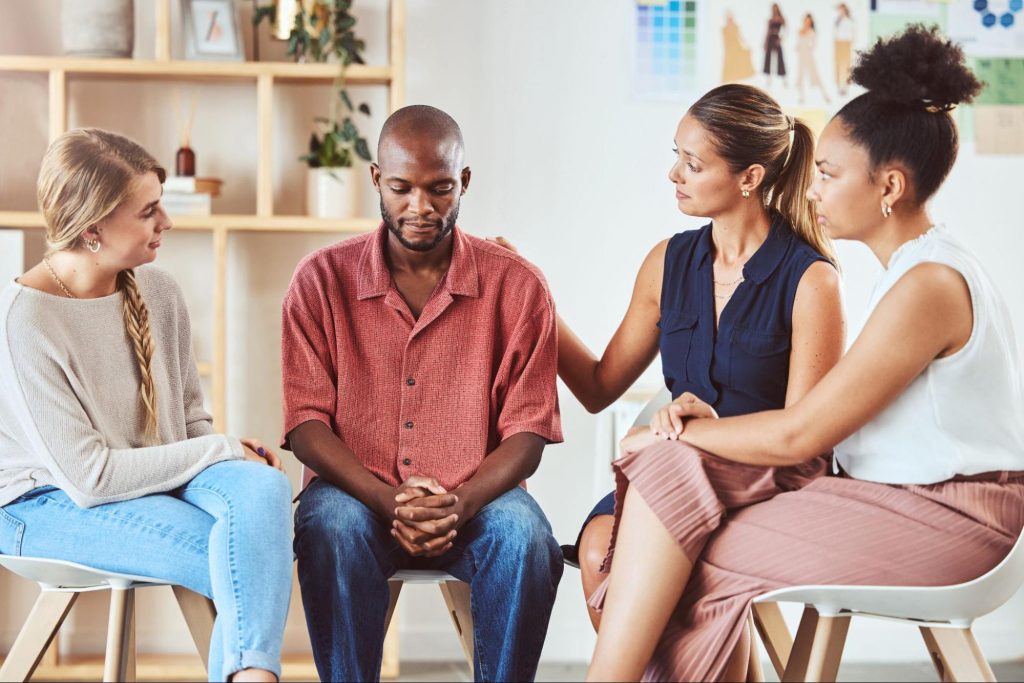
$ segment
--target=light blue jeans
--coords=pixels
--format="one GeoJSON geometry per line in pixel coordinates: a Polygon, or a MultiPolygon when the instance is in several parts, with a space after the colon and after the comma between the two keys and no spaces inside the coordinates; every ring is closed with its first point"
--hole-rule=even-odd
{"type": "Polygon", "coordinates": [[[141,575],[170,581],[212,598],[218,611],[209,654],[209,679],[223,681],[244,667],[270,670],[280,678],[280,654],[290,595],[292,570],[290,481],[283,474],[264,464],[231,460],[210,466],[181,488],[162,494],[84,509],[77,506],[62,490],[51,486],[37,488],[0,509],[0,553],[71,561],[106,570],[141,575]]]}

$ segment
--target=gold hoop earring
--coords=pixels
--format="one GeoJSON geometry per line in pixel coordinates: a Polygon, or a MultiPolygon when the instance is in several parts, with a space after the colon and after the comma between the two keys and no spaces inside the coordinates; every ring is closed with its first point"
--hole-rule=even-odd
{"type": "Polygon", "coordinates": [[[883,218],[887,218],[891,216],[892,212],[892,208],[887,202],[882,202],[881,206],[881,210],[883,218]]]}
{"type": "Polygon", "coordinates": [[[750,193],[748,190],[744,189],[742,191],[742,197],[745,198],[749,198],[750,194],[750,193]]]}
{"type": "Polygon", "coordinates": [[[94,253],[98,253],[101,247],[101,245],[98,240],[87,240],[86,245],[90,252],[94,253]]]}

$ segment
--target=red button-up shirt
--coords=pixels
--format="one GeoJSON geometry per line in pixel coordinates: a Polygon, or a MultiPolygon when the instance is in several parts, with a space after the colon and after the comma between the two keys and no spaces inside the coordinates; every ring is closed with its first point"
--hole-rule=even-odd
{"type": "MultiPolygon", "coordinates": [[[[298,266],[283,304],[283,388],[285,449],[289,432],[307,420],[318,420],[329,426],[374,475],[394,487],[415,473],[434,477],[450,491],[472,477],[486,456],[505,439],[519,432],[532,432],[553,443],[562,441],[556,390],[557,338],[554,306],[542,274],[519,255],[453,228],[451,265],[416,320],[394,283],[383,256],[387,230],[383,225],[377,231],[324,248],[305,258],[298,266]]],[[[304,485],[316,475],[307,468],[304,485]]]]}

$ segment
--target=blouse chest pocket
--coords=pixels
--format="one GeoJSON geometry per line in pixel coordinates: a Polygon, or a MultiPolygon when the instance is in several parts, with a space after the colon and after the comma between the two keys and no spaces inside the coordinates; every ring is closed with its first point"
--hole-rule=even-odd
{"type": "Polygon", "coordinates": [[[773,399],[780,404],[784,403],[788,380],[791,341],[789,335],[769,333],[762,331],[737,328],[732,331],[729,349],[729,384],[747,393],[773,399]]]}
{"type": "Polygon", "coordinates": [[[698,318],[697,314],[689,314],[679,311],[664,311],[659,322],[660,333],[659,342],[664,376],[671,387],[672,381],[696,381],[695,373],[686,371],[688,366],[695,354],[694,349],[698,318]]]}

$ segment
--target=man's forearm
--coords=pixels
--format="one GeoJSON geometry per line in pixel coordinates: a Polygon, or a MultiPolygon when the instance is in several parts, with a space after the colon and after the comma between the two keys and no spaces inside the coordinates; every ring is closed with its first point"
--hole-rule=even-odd
{"type": "Polygon", "coordinates": [[[512,489],[535,472],[540,462],[545,442],[543,438],[533,433],[523,432],[514,435],[505,440],[483,460],[481,465],[473,476],[452,492],[458,496],[469,516],[474,516],[486,505],[501,495],[512,489]]]}
{"type": "Polygon", "coordinates": [[[297,459],[329,483],[338,487],[387,519],[393,518],[394,497],[393,488],[378,479],[361,463],[355,454],[327,425],[317,420],[310,420],[301,424],[289,433],[288,438],[297,459]]]}

